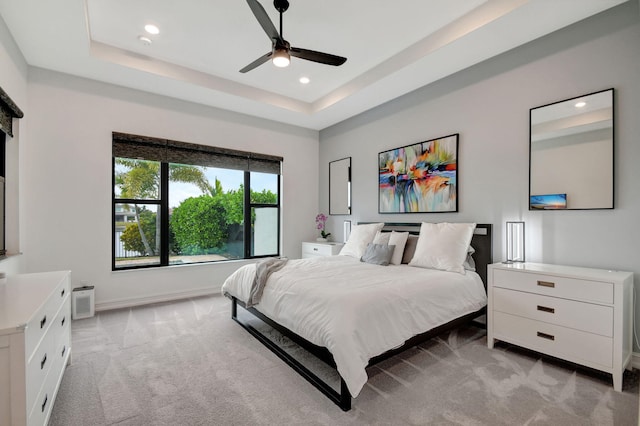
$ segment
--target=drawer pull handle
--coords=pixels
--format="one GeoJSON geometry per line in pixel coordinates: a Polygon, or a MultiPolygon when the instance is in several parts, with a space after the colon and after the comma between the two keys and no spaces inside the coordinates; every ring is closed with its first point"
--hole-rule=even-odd
{"type": "Polygon", "coordinates": [[[66,345],[64,345],[62,351],[61,356],[64,357],[66,350],[66,345]]]}
{"type": "Polygon", "coordinates": [[[48,400],[48,396],[49,395],[45,394],[45,398],[43,402],[41,407],[41,411],[44,412],[45,410],[46,405],[48,400]]]}
{"type": "Polygon", "coordinates": [[[537,283],[538,286],[548,287],[551,288],[555,288],[555,283],[546,281],[542,281],[538,280],[537,283]]]}
{"type": "Polygon", "coordinates": [[[41,370],[43,369],[46,363],[47,359],[47,355],[46,352],[41,362],[41,370]]]}
{"type": "Polygon", "coordinates": [[[552,341],[555,340],[555,337],[552,335],[540,332],[537,332],[537,336],[545,339],[552,340],[552,341]]]}
{"type": "Polygon", "coordinates": [[[46,323],[47,317],[46,319],[46,314],[40,322],[40,328],[42,329],[46,323]]]}
{"type": "Polygon", "coordinates": [[[538,305],[537,308],[537,310],[550,313],[555,313],[555,310],[556,309],[543,306],[538,305]]]}
{"type": "Polygon", "coordinates": [[[61,293],[61,297],[64,297],[65,293],[65,289],[62,289],[61,293]]]}
{"type": "Polygon", "coordinates": [[[318,251],[318,248],[313,248],[314,251],[318,251]]]}
{"type": "Polygon", "coordinates": [[[61,326],[64,326],[66,320],[66,316],[62,318],[61,322],[61,326]]]}

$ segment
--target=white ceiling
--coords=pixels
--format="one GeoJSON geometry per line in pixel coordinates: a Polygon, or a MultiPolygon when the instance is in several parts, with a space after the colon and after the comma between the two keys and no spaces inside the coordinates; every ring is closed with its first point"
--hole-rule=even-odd
{"type": "MultiPolygon", "coordinates": [[[[270,41],[256,20],[245,0],[0,0],[0,13],[27,61],[31,65],[318,130],[325,128],[462,69],[626,1],[622,0],[399,0],[394,2],[378,0],[290,0],[290,8],[284,15],[284,38],[294,46],[348,57],[347,62],[339,68],[293,58],[289,68],[277,69],[269,62],[245,74],[238,73],[240,69],[271,49],[270,41]],[[144,25],[152,22],[160,28],[160,34],[154,36],[145,34],[144,25]],[[137,39],[146,35],[154,42],[146,46],[137,39]],[[298,82],[300,76],[310,77],[311,84],[303,85],[298,82]]],[[[278,14],[270,0],[259,0],[278,29],[278,14]]]]}

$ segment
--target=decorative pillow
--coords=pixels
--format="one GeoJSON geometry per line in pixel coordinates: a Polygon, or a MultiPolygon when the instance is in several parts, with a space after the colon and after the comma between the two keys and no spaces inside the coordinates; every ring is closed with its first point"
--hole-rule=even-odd
{"type": "Polygon", "coordinates": [[[386,232],[378,231],[375,236],[373,242],[375,244],[388,245],[390,240],[391,232],[386,232]]]}
{"type": "Polygon", "coordinates": [[[392,231],[389,239],[388,246],[396,246],[390,263],[396,265],[400,265],[402,261],[403,256],[406,243],[409,236],[409,232],[398,232],[392,231]]]}
{"type": "Polygon", "coordinates": [[[422,222],[421,228],[414,256],[409,263],[409,266],[421,267],[461,273],[464,274],[465,270],[463,266],[476,223],[426,223],[422,222]]]}
{"type": "Polygon", "coordinates": [[[403,254],[401,264],[408,264],[412,259],[415,253],[418,237],[417,235],[409,235],[405,246],[403,254]]]}
{"type": "Polygon", "coordinates": [[[377,232],[383,228],[384,223],[375,223],[371,224],[357,225],[353,227],[348,240],[340,251],[340,255],[345,255],[357,258],[361,258],[368,244],[372,242],[377,232]]]}
{"type": "Polygon", "coordinates": [[[394,245],[385,245],[379,244],[369,243],[366,248],[364,253],[360,260],[363,262],[385,266],[389,265],[391,258],[393,255],[395,247],[394,245]]]}

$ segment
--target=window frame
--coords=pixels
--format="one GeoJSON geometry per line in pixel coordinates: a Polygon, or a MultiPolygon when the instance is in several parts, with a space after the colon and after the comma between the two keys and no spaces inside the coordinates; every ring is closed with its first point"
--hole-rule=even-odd
{"type": "Polygon", "coordinates": [[[6,136],[4,132],[0,130],[0,184],[2,187],[2,194],[0,198],[0,208],[2,211],[0,212],[2,220],[0,232],[1,233],[0,244],[0,259],[3,259],[7,257],[6,242],[6,136]]]}
{"type": "MultiPolygon", "coordinates": [[[[135,158],[140,160],[157,161],[160,165],[160,186],[158,199],[146,199],[116,198],[116,158],[130,158],[115,154],[115,143],[116,139],[120,142],[130,140],[134,145],[137,140],[166,142],[168,140],[122,134],[113,132],[114,148],[112,155],[112,221],[111,238],[112,242],[111,265],[112,271],[117,271],[175,266],[169,263],[170,258],[169,247],[170,226],[169,215],[169,162],[155,159],[135,158]],[[160,244],[159,263],[138,265],[116,266],[116,206],[119,204],[155,205],[158,209],[156,214],[160,214],[160,244]]],[[[243,229],[243,258],[212,261],[191,262],[179,266],[194,265],[208,263],[223,263],[231,261],[272,257],[279,257],[281,249],[281,173],[274,173],[277,177],[277,183],[276,204],[251,203],[251,170],[244,170],[243,229]],[[275,253],[259,255],[252,255],[253,239],[251,213],[253,208],[277,208],[277,249],[275,253]]],[[[257,158],[257,161],[278,161],[278,169],[281,170],[282,158],[246,152],[179,142],[174,142],[183,146],[187,146],[192,150],[197,150],[199,146],[206,150],[214,150],[223,156],[228,150],[235,159],[240,152],[247,158],[257,158]]],[[[214,166],[220,169],[225,167],[214,166]]]]}

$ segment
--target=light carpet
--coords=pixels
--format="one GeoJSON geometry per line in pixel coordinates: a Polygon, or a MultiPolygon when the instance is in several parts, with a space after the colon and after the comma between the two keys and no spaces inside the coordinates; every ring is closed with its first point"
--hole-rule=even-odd
{"type": "MultiPolygon", "coordinates": [[[[326,425],[638,425],[638,372],[625,372],[623,393],[613,391],[610,376],[581,368],[507,345],[499,345],[493,350],[487,349],[485,331],[472,327],[459,329],[429,341],[368,369],[369,380],[349,412],[343,412],[230,318],[230,301],[222,296],[208,296],[174,302],[98,313],[94,318],[72,321],[73,364],[67,368],[49,425],[285,425],[289,424],[326,425]]],[[[310,357],[308,362],[322,376],[336,374],[310,357]]],[[[305,352],[273,332],[273,336],[304,359],[305,352]]]]}

